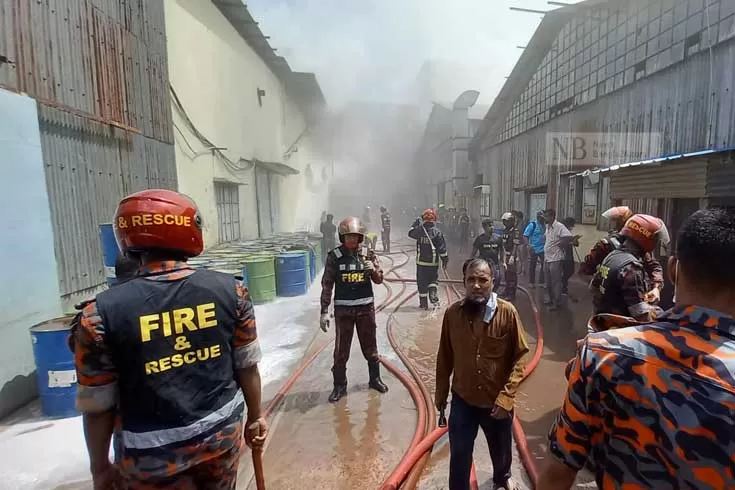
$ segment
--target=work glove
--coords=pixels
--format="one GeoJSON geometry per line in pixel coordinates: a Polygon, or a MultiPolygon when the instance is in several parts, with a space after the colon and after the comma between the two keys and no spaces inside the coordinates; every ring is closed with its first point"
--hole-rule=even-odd
{"type": "Polygon", "coordinates": [[[448,265],[449,259],[448,257],[441,257],[442,265],[444,269],[446,269],[448,265]]]}
{"type": "Polygon", "coordinates": [[[660,291],[658,287],[654,287],[653,289],[646,293],[645,292],[644,299],[645,301],[650,304],[658,304],[660,300],[660,291]]]}
{"type": "Polygon", "coordinates": [[[322,313],[320,319],[320,327],[323,332],[327,332],[327,331],[329,327],[329,317],[328,313],[322,313]]]}
{"type": "Polygon", "coordinates": [[[417,218],[414,222],[412,226],[414,228],[419,227],[421,223],[421,219],[419,218],[417,218]]]}
{"type": "Polygon", "coordinates": [[[245,432],[245,442],[251,449],[258,450],[262,449],[264,445],[268,432],[268,424],[264,417],[260,417],[252,422],[248,422],[245,432]]]}
{"type": "Polygon", "coordinates": [[[374,262],[370,260],[366,260],[364,265],[364,269],[368,272],[373,272],[371,271],[375,270],[375,266],[374,262]]]}

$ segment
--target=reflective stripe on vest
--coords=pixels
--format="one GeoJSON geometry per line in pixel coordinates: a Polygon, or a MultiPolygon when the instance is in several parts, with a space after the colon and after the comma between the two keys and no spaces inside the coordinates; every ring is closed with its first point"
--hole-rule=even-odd
{"type": "Polygon", "coordinates": [[[124,448],[145,449],[155,448],[192,439],[211,430],[219,424],[232,417],[237,411],[244,412],[244,398],[242,391],[238,390],[232,400],[219,409],[196,421],[186,426],[139,433],[123,430],[121,434],[124,448]]]}

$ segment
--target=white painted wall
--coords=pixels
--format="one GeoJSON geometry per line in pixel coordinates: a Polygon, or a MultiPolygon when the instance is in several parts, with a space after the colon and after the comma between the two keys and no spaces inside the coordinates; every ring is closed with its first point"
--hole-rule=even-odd
{"type": "Polygon", "coordinates": [[[3,231],[0,235],[0,336],[0,417],[35,396],[34,363],[29,328],[35,324],[61,316],[59,283],[53,245],[53,235],[41,147],[36,103],[33,99],[0,89],[0,167],[2,171],[0,182],[0,220],[3,224],[3,231]]]}
{"type": "MultiPolygon", "coordinates": [[[[284,154],[305,128],[303,116],[286,94],[280,81],[211,2],[203,0],[165,0],[165,7],[170,79],[189,117],[200,131],[216,146],[227,148],[222,152],[235,162],[244,159],[285,163],[301,171],[300,175],[280,178],[279,231],[291,231],[304,225],[311,214],[317,223],[322,206],[315,193],[305,191],[304,172],[307,164],[312,163],[312,170],[321,175],[322,162],[310,152],[308,137],[300,139],[298,151],[285,162],[284,154]],[[256,93],[259,88],[266,92],[260,107],[256,93]]],[[[205,246],[217,244],[218,235],[216,201],[213,182],[217,179],[240,184],[240,228],[244,238],[257,237],[258,231],[254,171],[244,163],[245,170],[234,171],[209,152],[187,128],[181,116],[173,109],[175,127],[177,168],[180,191],[192,197],[200,207],[205,225],[205,246]]]]}

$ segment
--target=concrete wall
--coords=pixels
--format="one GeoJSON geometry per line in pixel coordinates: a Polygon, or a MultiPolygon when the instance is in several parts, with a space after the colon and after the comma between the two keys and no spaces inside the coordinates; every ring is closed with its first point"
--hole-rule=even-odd
{"type": "Polygon", "coordinates": [[[3,175],[0,181],[0,219],[4,225],[4,231],[0,235],[0,269],[2,276],[0,283],[0,339],[0,357],[3,361],[0,365],[0,417],[31,399],[36,394],[32,349],[28,327],[61,315],[59,283],[53,244],[53,235],[42,153],[36,103],[33,99],[0,89],[0,146],[3,150],[0,159],[3,175]]]}
{"type": "MultiPolygon", "coordinates": [[[[301,224],[305,215],[312,214],[316,223],[324,205],[303,195],[305,166],[319,160],[303,147],[308,145],[308,135],[299,140],[299,150],[285,162],[284,155],[306,128],[303,116],[284,90],[282,83],[211,2],[199,0],[165,0],[165,6],[170,80],[188,116],[198,130],[217,147],[226,148],[220,152],[233,163],[226,163],[222,157],[214,154],[196,136],[177,109],[173,109],[176,144],[176,158],[180,191],[191,196],[199,205],[204,221],[205,246],[217,244],[218,236],[216,197],[214,191],[215,180],[240,184],[240,228],[242,238],[257,237],[258,228],[254,172],[251,165],[245,162],[255,160],[285,163],[301,171],[300,175],[280,178],[279,230],[288,231],[301,224]],[[259,104],[258,89],[266,91],[259,104]],[[289,193],[294,193],[300,198],[293,200],[289,193]]],[[[321,176],[320,165],[314,172],[321,176]]]]}

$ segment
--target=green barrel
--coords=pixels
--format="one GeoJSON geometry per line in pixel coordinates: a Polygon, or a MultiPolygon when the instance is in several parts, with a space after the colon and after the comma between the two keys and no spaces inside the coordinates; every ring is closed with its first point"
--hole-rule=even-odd
{"type": "Polygon", "coordinates": [[[254,303],[263,303],[271,301],[276,298],[276,276],[275,271],[274,256],[270,255],[253,255],[245,258],[245,265],[247,269],[248,281],[248,287],[250,296],[254,303]]]}

